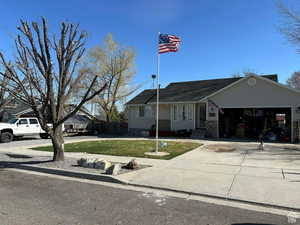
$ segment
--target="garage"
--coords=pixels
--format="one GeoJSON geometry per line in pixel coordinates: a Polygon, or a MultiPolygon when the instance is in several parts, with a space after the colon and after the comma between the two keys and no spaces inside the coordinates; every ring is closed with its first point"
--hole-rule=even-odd
{"type": "Polygon", "coordinates": [[[275,108],[226,108],[222,109],[219,113],[219,136],[222,138],[229,138],[252,139],[257,140],[261,133],[266,141],[291,142],[291,123],[292,119],[291,117],[292,113],[290,107],[281,108],[277,107],[275,108]]]}
{"type": "Polygon", "coordinates": [[[265,141],[288,142],[298,142],[300,135],[300,91],[293,89],[281,84],[275,79],[268,79],[265,77],[253,75],[245,77],[226,87],[207,97],[207,110],[208,130],[213,137],[258,140],[259,135],[263,133],[265,141]]]}

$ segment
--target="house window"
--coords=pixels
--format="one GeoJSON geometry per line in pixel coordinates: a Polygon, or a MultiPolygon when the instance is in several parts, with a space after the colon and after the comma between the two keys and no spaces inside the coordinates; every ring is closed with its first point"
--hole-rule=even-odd
{"type": "Polygon", "coordinates": [[[186,120],[186,105],[182,105],[182,120],[186,120]]]}
{"type": "Polygon", "coordinates": [[[139,106],[139,117],[144,117],[145,115],[145,107],[143,106],[139,106]]]}

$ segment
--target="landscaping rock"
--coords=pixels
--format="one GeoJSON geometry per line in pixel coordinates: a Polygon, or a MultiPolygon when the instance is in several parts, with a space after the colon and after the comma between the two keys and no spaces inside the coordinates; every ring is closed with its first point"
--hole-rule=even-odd
{"type": "Polygon", "coordinates": [[[139,168],[139,166],[136,160],[137,159],[132,159],[134,160],[131,160],[128,164],[124,166],[124,168],[129,169],[135,169],[139,168]]]}
{"type": "Polygon", "coordinates": [[[110,162],[106,160],[103,160],[95,162],[94,167],[95,168],[103,170],[107,170],[112,165],[111,162],[110,162]]]}
{"type": "Polygon", "coordinates": [[[77,159],[77,164],[82,167],[85,167],[87,159],[86,158],[82,158],[78,160],[77,159]]]}
{"type": "Polygon", "coordinates": [[[86,163],[84,167],[93,168],[94,168],[94,159],[87,159],[86,163]]]}
{"type": "Polygon", "coordinates": [[[115,164],[111,166],[106,170],[106,174],[113,175],[117,175],[119,174],[121,169],[121,165],[118,163],[116,164],[115,164]]]}

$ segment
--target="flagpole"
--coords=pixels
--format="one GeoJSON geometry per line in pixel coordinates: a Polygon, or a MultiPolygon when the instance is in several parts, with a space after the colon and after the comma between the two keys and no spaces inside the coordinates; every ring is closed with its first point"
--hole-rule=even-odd
{"type": "MultiPolygon", "coordinates": [[[[154,151],[158,152],[159,144],[159,139],[158,141],[159,133],[158,135],[159,125],[159,95],[160,83],[159,85],[160,81],[160,55],[158,49],[157,52],[158,50],[157,55],[157,94],[156,111],[156,150],[154,151]]],[[[159,43],[159,38],[160,32],[158,32],[158,45],[159,43]]]]}

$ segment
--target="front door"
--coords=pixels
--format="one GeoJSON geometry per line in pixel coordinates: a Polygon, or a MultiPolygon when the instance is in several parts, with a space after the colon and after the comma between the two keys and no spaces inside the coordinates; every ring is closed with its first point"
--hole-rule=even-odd
{"type": "Polygon", "coordinates": [[[196,115],[196,129],[203,128],[205,128],[206,114],[206,104],[204,103],[199,103],[201,104],[196,104],[196,111],[195,109],[196,115]]]}

